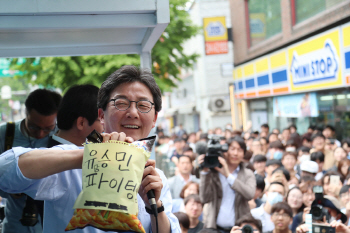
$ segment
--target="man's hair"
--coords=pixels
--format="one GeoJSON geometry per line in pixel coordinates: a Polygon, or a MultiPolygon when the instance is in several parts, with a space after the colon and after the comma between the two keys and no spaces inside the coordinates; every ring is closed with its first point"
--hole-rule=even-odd
{"type": "Polygon", "coordinates": [[[305,146],[300,146],[302,147],[299,147],[297,151],[299,152],[300,151],[309,153],[310,152],[310,148],[305,146]]]}
{"type": "Polygon", "coordinates": [[[253,163],[260,162],[266,162],[267,160],[266,156],[260,154],[256,154],[258,155],[254,156],[253,161],[253,163]]]}
{"type": "Polygon", "coordinates": [[[310,158],[310,160],[316,162],[318,159],[320,162],[324,162],[325,156],[323,152],[319,151],[311,153],[310,158]]]}
{"type": "Polygon", "coordinates": [[[185,141],[183,142],[187,141],[185,139],[181,137],[177,137],[174,141],[174,143],[185,141]]]}
{"type": "Polygon", "coordinates": [[[271,159],[267,161],[265,166],[267,167],[271,165],[275,165],[282,166],[282,164],[280,160],[275,159],[271,159]]]}
{"type": "Polygon", "coordinates": [[[45,116],[49,116],[57,112],[62,98],[60,94],[56,92],[45,89],[37,89],[29,94],[25,102],[27,113],[30,113],[33,109],[37,111],[40,114],[45,116]]]}
{"type": "Polygon", "coordinates": [[[281,170],[287,181],[290,181],[290,174],[288,170],[287,170],[282,166],[277,168],[272,172],[272,175],[276,172],[280,170],[281,170]]]}
{"type": "Polygon", "coordinates": [[[241,148],[242,149],[244,150],[244,154],[245,153],[247,149],[246,150],[246,145],[244,141],[244,139],[239,136],[236,136],[227,140],[227,144],[230,146],[233,142],[237,142],[241,148]]]}
{"type": "Polygon", "coordinates": [[[217,229],[211,228],[205,228],[201,230],[197,233],[220,233],[222,232],[217,229]]]}
{"type": "Polygon", "coordinates": [[[252,159],[253,153],[253,152],[249,150],[247,150],[244,154],[244,155],[243,159],[247,161],[250,161],[251,157],[252,159]]]}
{"type": "Polygon", "coordinates": [[[325,141],[325,136],[321,133],[317,133],[315,134],[311,137],[311,141],[313,141],[318,137],[322,137],[325,141]]]}
{"type": "Polygon", "coordinates": [[[293,156],[296,161],[298,158],[297,154],[295,153],[297,152],[285,152],[282,157],[282,160],[285,159],[286,156],[293,156]]]}
{"type": "Polygon", "coordinates": [[[261,127],[265,128],[269,128],[269,125],[267,124],[262,124],[261,127]]]}
{"type": "Polygon", "coordinates": [[[279,212],[282,210],[292,218],[293,218],[293,212],[290,206],[285,202],[279,202],[275,204],[274,204],[271,209],[271,215],[276,212],[278,213],[279,212]]]}
{"type": "Polygon", "coordinates": [[[184,158],[188,158],[192,166],[192,158],[190,156],[186,155],[180,155],[180,157],[179,156],[178,161],[180,161],[180,158],[184,158]]]}
{"type": "Polygon", "coordinates": [[[118,86],[124,83],[129,83],[138,82],[142,83],[147,86],[152,94],[155,106],[155,111],[158,112],[161,110],[162,106],[161,92],[159,87],[156,83],[151,71],[147,69],[143,69],[132,66],[127,65],[122,67],[110,75],[102,84],[98,94],[98,107],[104,110],[106,109],[107,104],[110,100],[110,95],[113,90],[118,86]]]}
{"type": "Polygon", "coordinates": [[[282,132],[286,130],[290,131],[290,128],[284,128],[282,131],[282,132]]]}
{"type": "Polygon", "coordinates": [[[193,199],[194,201],[195,202],[200,204],[203,205],[198,194],[191,194],[187,196],[184,200],[184,205],[186,206],[189,201],[193,199]]]}
{"type": "Polygon", "coordinates": [[[265,187],[265,184],[264,177],[260,176],[262,175],[256,174],[255,173],[256,183],[256,189],[261,189],[259,190],[264,191],[265,187]]]}
{"type": "Polygon", "coordinates": [[[235,222],[235,226],[241,226],[243,224],[254,224],[258,229],[260,233],[262,233],[262,224],[260,220],[256,219],[249,213],[246,214],[241,217],[235,222]]]}
{"type": "Polygon", "coordinates": [[[285,187],[284,187],[283,183],[276,181],[272,181],[274,182],[271,182],[269,186],[267,192],[271,187],[271,186],[275,184],[279,185],[283,187],[283,191],[285,187]]]}
{"type": "Polygon", "coordinates": [[[185,229],[189,229],[190,225],[190,221],[188,215],[185,213],[181,212],[177,212],[173,214],[177,217],[177,218],[179,221],[179,222],[185,229]]]}
{"type": "Polygon", "coordinates": [[[270,136],[275,135],[278,139],[278,134],[274,133],[270,133],[268,136],[268,141],[270,137],[270,136]]]}
{"type": "Polygon", "coordinates": [[[269,148],[273,148],[283,150],[285,149],[284,146],[280,140],[275,140],[277,141],[272,142],[269,144],[269,148]]]}
{"type": "Polygon", "coordinates": [[[63,130],[67,130],[71,129],[74,123],[79,117],[83,117],[87,119],[90,126],[95,122],[98,117],[97,98],[98,91],[98,87],[91,85],[78,85],[70,88],[63,97],[61,104],[58,110],[57,117],[57,125],[59,129],[63,130]]]}

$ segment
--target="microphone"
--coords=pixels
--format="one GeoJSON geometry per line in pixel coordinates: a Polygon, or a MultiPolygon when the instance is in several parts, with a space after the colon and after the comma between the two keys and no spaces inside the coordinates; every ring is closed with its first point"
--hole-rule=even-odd
{"type": "Polygon", "coordinates": [[[207,148],[207,143],[203,141],[198,141],[195,145],[196,152],[198,155],[205,154],[206,154],[207,148]]]}
{"type": "MultiPolygon", "coordinates": [[[[147,192],[147,197],[152,211],[155,217],[159,216],[158,215],[158,212],[156,203],[154,189],[153,191],[152,189],[147,192]]],[[[146,167],[148,167],[147,165],[146,167]]]]}

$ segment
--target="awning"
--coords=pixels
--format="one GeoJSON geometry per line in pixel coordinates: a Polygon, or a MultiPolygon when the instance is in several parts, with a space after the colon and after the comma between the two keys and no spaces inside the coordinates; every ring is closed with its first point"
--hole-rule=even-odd
{"type": "Polygon", "coordinates": [[[72,56],[108,54],[141,54],[141,59],[145,59],[150,64],[149,55],[151,50],[170,21],[168,0],[97,0],[74,0],[70,1],[58,0],[3,0],[0,10],[0,57],[72,56]]]}

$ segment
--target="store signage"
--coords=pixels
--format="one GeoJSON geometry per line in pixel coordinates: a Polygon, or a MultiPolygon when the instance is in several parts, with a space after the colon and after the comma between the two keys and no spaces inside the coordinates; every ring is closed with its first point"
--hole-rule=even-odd
{"type": "Polygon", "coordinates": [[[293,52],[293,58],[291,64],[290,72],[292,73],[293,78],[293,82],[295,85],[309,82],[313,82],[319,80],[331,79],[335,79],[339,68],[339,62],[336,50],[331,40],[326,40],[325,43],[324,48],[302,55],[298,55],[296,51],[293,52]]]}
{"type": "Polygon", "coordinates": [[[223,17],[219,17],[203,18],[203,24],[205,43],[205,47],[206,55],[220,54],[224,54],[228,53],[228,38],[226,24],[226,20],[224,16],[223,17]]]}
{"type": "Polygon", "coordinates": [[[319,114],[316,93],[304,93],[306,94],[301,94],[273,97],[273,108],[274,116],[279,117],[317,117],[319,114]]]}

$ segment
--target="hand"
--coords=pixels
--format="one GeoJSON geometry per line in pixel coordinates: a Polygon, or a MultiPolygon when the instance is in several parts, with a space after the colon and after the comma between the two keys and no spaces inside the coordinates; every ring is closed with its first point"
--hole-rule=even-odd
{"type": "Polygon", "coordinates": [[[163,186],[162,181],[159,175],[155,169],[155,161],[153,160],[148,160],[146,163],[141,184],[140,186],[139,193],[143,200],[145,204],[145,205],[150,206],[149,201],[148,203],[147,192],[152,189],[153,189],[155,194],[155,199],[157,203],[160,197],[163,186]]]}
{"type": "Polygon", "coordinates": [[[335,227],[336,231],[336,233],[350,233],[350,231],[349,227],[340,222],[338,222],[334,220],[334,222],[333,220],[330,224],[331,227],[335,227]]]}
{"type": "MultiPolygon", "coordinates": [[[[203,155],[199,155],[197,158],[199,166],[200,164],[201,166],[204,162],[205,154],[201,154],[203,155]]],[[[207,172],[209,171],[209,168],[204,167],[202,170],[202,171],[207,172]]]]}
{"type": "Polygon", "coordinates": [[[230,232],[231,233],[242,233],[241,228],[238,226],[233,226],[230,232]]]}
{"type": "Polygon", "coordinates": [[[302,216],[303,222],[305,222],[306,216],[306,214],[309,214],[311,209],[311,207],[305,207],[303,211],[303,215],[302,216]]]}
{"type": "Polygon", "coordinates": [[[307,224],[303,224],[301,225],[296,228],[296,233],[305,233],[309,231],[307,226],[305,225],[307,224]]]}
{"type": "Polygon", "coordinates": [[[222,166],[221,168],[217,167],[215,167],[215,171],[216,170],[226,177],[226,179],[229,175],[230,174],[227,163],[225,159],[219,156],[218,158],[219,162],[222,166]]]}
{"type": "Polygon", "coordinates": [[[125,133],[123,132],[117,133],[119,132],[113,132],[109,134],[108,133],[104,133],[100,134],[103,136],[103,142],[106,142],[110,140],[116,140],[118,141],[131,143],[134,142],[134,139],[130,137],[127,137],[125,133]]]}
{"type": "Polygon", "coordinates": [[[282,171],[277,171],[272,175],[271,180],[273,182],[278,182],[282,183],[286,191],[284,192],[287,193],[289,189],[288,183],[282,171]]]}

